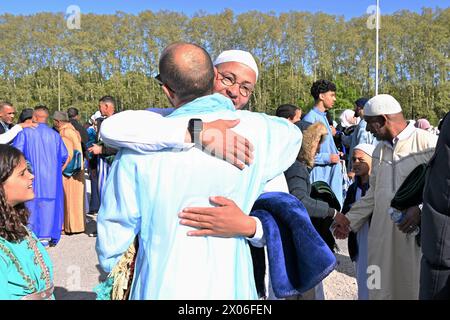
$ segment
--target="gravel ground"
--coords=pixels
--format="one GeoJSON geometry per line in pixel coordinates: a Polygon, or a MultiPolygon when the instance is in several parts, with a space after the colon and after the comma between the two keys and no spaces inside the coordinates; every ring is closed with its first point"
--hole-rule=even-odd
{"type": "Polygon", "coordinates": [[[87,235],[95,229],[95,222],[92,216],[88,216],[87,228],[85,233],[72,235],[62,235],[61,239],[57,246],[49,248],[48,252],[53,262],[54,272],[55,298],[63,300],[95,300],[96,296],[92,289],[100,282],[106,278],[106,274],[100,269],[95,249],[95,244],[96,238],[87,235]]]}
{"type": "MultiPolygon", "coordinates": [[[[92,290],[99,282],[105,280],[106,274],[100,270],[95,250],[95,243],[96,239],[87,235],[95,229],[95,216],[88,216],[88,220],[86,232],[81,234],[71,235],[62,235],[61,240],[56,247],[49,248],[48,251],[54,264],[55,290],[55,295],[56,299],[67,300],[94,300],[96,296],[92,290]]],[[[348,255],[347,246],[346,241],[338,241],[338,245],[341,251],[336,254],[338,261],[338,267],[323,281],[326,300],[353,300],[357,298],[356,282],[354,274],[354,267],[348,255]]]]}
{"type": "Polygon", "coordinates": [[[336,253],[338,264],[337,268],[323,281],[324,286],[325,298],[327,300],[357,300],[357,287],[355,275],[355,270],[353,262],[350,260],[347,247],[347,240],[336,240],[340,251],[336,253]]]}

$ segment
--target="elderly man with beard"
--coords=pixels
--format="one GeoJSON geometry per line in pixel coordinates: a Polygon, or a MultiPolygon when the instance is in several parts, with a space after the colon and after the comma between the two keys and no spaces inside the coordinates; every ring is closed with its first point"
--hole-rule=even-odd
{"type": "MultiPolygon", "coordinates": [[[[349,226],[352,231],[358,232],[371,216],[368,238],[368,285],[370,300],[388,300],[403,299],[414,300],[419,298],[419,283],[421,252],[415,237],[410,235],[421,222],[421,211],[420,206],[411,206],[404,211],[402,220],[396,223],[391,219],[390,212],[391,201],[398,190],[409,174],[418,166],[428,162],[434,153],[437,137],[429,132],[415,128],[413,123],[405,120],[401,106],[395,98],[386,94],[381,94],[371,98],[364,106],[364,117],[367,122],[367,128],[380,142],[374,150],[372,160],[372,169],[370,177],[370,188],[364,197],[354,204],[346,216],[349,221],[349,226]]],[[[336,236],[340,238],[348,235],[349,229],[347,225],[340,225],[337,230],[336,236]]]]}

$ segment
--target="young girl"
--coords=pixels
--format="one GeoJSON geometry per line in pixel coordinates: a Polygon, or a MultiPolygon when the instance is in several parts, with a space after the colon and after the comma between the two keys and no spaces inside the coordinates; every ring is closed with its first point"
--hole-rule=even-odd
{"type": "Polygon", "coordinates": [[[32,232],[26,227],[29,213],[23,202],[34,199],[34,193],[32,187],[34,177],[28,170],[24,156],[20,151],[8,145],[0,145],[0,300],[20,299],[31,300],[53,299],[53,271],[50,259],[45,249],[32,232]]]}

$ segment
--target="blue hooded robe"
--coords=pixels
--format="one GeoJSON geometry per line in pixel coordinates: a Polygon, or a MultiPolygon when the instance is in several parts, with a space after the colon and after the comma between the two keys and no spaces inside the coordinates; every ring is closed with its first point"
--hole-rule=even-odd
{"type": "Polygon", "coordinates": [[[12,145],[23,152],[25,158],[31,165],[34,177],[33,186],[35,197],[33,200],[26,202],[26,206],[30,211],[29,226],[39,239],[49,239],[52,243],[56,244],[60,239],[64,215],[64,194],[62,180],[62,168],[68,157],[68,152],[58,132],[48,127],[46,124],[40,123],[37,128],[26,128],[17,135],[12,145]]]}

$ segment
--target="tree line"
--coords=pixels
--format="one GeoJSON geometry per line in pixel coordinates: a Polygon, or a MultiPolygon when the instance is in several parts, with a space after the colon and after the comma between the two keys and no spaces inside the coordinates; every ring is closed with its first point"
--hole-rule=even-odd
{"type": "MultiPolygon", "coordinates": [[[[59,100],[62,111],[73,105],[80,109],[85,120],[97,109],[97,100],[106,93],[117,98],[119,109],[141,109],[149,107],[167,107],[168,103],[153,77],[157,74],[159,56],[165,46],[172,42],[182,40],[196,43],[204,47],[214,59],[222,50],[241,49],[250,51],[255,57],[260,69],[260,77],[248,107],[252,110],[273,114],[278,105],[285,103],[296,104],[306,111],[314,104],[309,90],[313,81],[322,78],[334,81],[337,86],[336,116],[340,109],[353,108],[353,101],[362,96],[374,96],[375,52],[375,29],[368,28],[368,14],[345,21],[343,16],[293,11],[279,14],[251,11],[237,15],[227,9],[217,14],[197,13],[190,17],[181,13],[169,11],[145,11],[135,15],[119,12],[113,15],[82,14],[80,29],[68,29],[63,13],[41,13],[26,16],[6,14],[0,15],[0,100],[8,100],[20,109],[45,103],[51,110],[58,110],[59,100]]],[[[406,10],[381,16],[380,43],[380,81],[379,92],[392,94],[399,100],[408,118],[427,117],[434,125],[450,107],[449,63],[450,41],[450,8],[440,9],[423,8],[421,14],[406,10]]]]}

